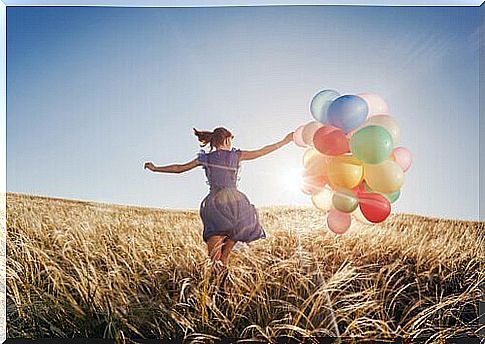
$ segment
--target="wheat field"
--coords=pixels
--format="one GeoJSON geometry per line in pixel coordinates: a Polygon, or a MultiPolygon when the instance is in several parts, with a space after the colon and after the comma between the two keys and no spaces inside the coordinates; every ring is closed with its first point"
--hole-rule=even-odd
{"type": "Polygon", "coordinates": [[[413,215],[395,214],[380,225],[368,225],[354,220],[349,234],[337,237],[326,229],[324,213],[310,208],[259,208],[261,220],[269,237],[231,255],[228,277],[223,285],[220,276],[211,274],[201,233],[202,224],[196,211],[175,211],[48,198],[8,193],[7,201],[7,337],[83,337],[114,338],[119,342],[144,338],[185,339],[190,342],[209,342],[218,338],[244,338],[269,342],[284,338],[299,340],[323,336],[338,337],[344,342],[359,342],[364,338],[385,339],[398,337],[435,342],[462,335],[477,337],[481,331],[479,315],[479,301],[484,299],[484,223],[429,218],[413,215]]]}

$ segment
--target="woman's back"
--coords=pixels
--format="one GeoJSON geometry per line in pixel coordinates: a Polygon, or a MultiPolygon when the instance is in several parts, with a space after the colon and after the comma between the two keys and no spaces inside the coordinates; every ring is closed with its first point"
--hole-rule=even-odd
{"type": "Polygon", "coordinates": [[[211,190],[230,187],[237,187],[237,175],[239,166],[240,150],[234,148],[231,150],[218,150],[208,153],[204,151],[200,151],[198,158],[204,168],[207,179],[210,186],[211,190]]]}

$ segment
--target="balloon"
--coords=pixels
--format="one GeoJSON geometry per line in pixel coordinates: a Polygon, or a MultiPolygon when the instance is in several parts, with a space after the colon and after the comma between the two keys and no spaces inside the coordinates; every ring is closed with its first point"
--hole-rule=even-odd
{"type": "Polygon", "coordinates": [[[316,168],[321,169],[325,169],[327,163],[328,157],[322,154],[315,149],[313,148],[308,148],[305,152],[303,156],[303,165],[305,169],[311,169],[316,168]]]}
{"type": "Polygon", "coordinates": [[[293,140],[297,146],[304,147],[306,147],[307,146],[303,140],[302,133],[304,126],[305,125],[301,125],[294,131],[293,136],[293,140]]]}
{"type": "Polygon", "coordinates": [[[350,214],[344,213],[336,209],[331,209],[328,214],[327,217],[327,224],[330,230],[335,233],[338,234],[342,234],[346,232],[350,226],[351,222],[351,218],[350,214]]]}
{"type": "Polygon", "coordinates": [[[351,213],[357,208],[358,204],[358,200],[353,192],[349,190],[343,189],[339,189],[341,190],[336,191],[333,196],[332,201],[333,206],[338,210],[345,213],[351,213]]]}
{"type": "Polygon", "coordinates": [[[303,143],[304,141],[306,145],[313,145],[313,137],[316,131],[322,126],[324,126],[320,123],[315,121],[313,121],[308,123],[304,126],[302,133],[303,143]]]}
{"type": "Polygon", "coordinates": [[[399,190],[398,190],[394,192],[389,194],[384,194],[385,197],[389,200],[391,204],[396,202],[397,200],[400,196],[401,191],[399,190]]]}
{"type": "Polygon", "coordinates": [[[312,195],[311,200],[313,204],[317,209],[325,211],[329,209],[331,207],[332,203],[332,196],[333,192],[332,191],[329,187],[325,186],[317,192],[312,195]]]}
{"type": "Polygon", "coordinates": [[[362,181],[363,175],[363,168],[362,164],[359,160],[354,157],[350,155],[342,155],[330,159],[327,166],[327,177],[331,186],[335,189],[341,188],[351,189],[355,187],[362,181]]]}
{"type": "Polygon", "coordinates": [[[302,177],[303,183],[302,188],[301,188],[304,193],[309,195],[313,194],[317,192],[327,184],[327,180],[325,175],[323,174],[313,174],[307,170],[306,169],[303,173],[303,179],[302,177]]]}
{"type": "Polygon", "coordinates": [[[328,125],[324,125],[315,132],[313,139],[313,144],[316,149],[323,154],[333,156],[340,155],[346,153],[350,151],[349,144],[347,138],[342,130],[336,127],[328,125]]]}
{"type": "Polygon", "coordinates": [[[391,135],[394,145],[398,144],[400,140],[400,130],[398,125],[396,121],[391,116],[387,115],[376,115],[368,119],[364,123],[362,127],[371,125],[375,125],[380,126],[386,129],[391,135]]]}
{"type": "Polygon", "coordinates": [[[399,190],[403,184],[404,178],[404,174],[400,166],[396,162],[389,160],[387,160],[379,164],[364,164],[364,174],[365,180],[369,187],[373,190],[382,193],[386,194],[393,193],[399,190]]]}
{"type": "Polygon", "coordinates": [[[359,126],[365,121],[368,113],[368,107],[366,102],[361,98],[355,95],[344,95],[337,98],[330,104],[327,116],[329,124],[342,129],[346,133],[359,126]]]}
{"type": "Polygon", "coordinates": [[[413,159],[412,155],[410,151],[404,147],[397,147],[392,151],[391,155],[391,159],[395,161],[401,168],[405,173],[410,167],[412,163],[413,159]]]}
{"type": "Polygon", "coordinates": [[[368,192],[379,193],[381,194],[389,200],[391,204],[393,203],[399,198],[400,194],[400,190],[394,191],[396,192],[385,194],[387,193],[381,193],[371,189],[364,180],[362,183],[365,191],[363,192],[368,192]]]}
{"type": "Polygon", "coordinates": [[[388,114],[389,112],[389,108],[386,102],[379,96],[375,94],[369,93],[361,93],[357,95],[364,99],[367,104],[369,110],[368,112],[368,116],[371,117],[377,114],[388,114]]]}
{"type": "Polygon", "coordinates": [[[382,222],[389,216],[391,209],[390,203],[388,199],[381,195],[376,193],[363,193],[359,195],[359,206],[361,211],[365,218],[371,222],[376,223],[382,222]]]}
{"type": "Polygon", "coordinates": [[[312,115],[315,120],[321,123],[327,123],[327,112],[329,107],[333,100],[337,98],[340,94],[337,91],[328,89],[330,90],[322,90],[315,94],[311,101],[310,106],[310,111],[312,115]]]}
{"type": "Polygon", "coordinates": [[[363,181],[351,190],[355,193],[354,194],[358,196],[361,192],[365,192],[367,191],[365,185],[366,185],[365,181],[363,181]]]}
{"type": "Polygon", "coordinates": [[[368,164],[377,164],[389,158],[393,147],[392,137],[387,130],[380,126],[371,125],[362,128],[355,132],[350,140],[350,148],[353,155],[357,158],[368,164]]]}

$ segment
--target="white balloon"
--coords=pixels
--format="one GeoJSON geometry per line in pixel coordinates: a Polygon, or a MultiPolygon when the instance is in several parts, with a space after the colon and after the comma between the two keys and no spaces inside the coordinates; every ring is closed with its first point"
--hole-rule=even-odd
{"type": "Polygon", "coordinates": [[[314,206],[318,209],[323,211],[327,211],[332,208],[332,203],[333,191],[327,186],[326,186],[316,193],[312,195],[311,200],[314,206]]]}
{"type": "Polygon", "coordinates": [[[307,123],[303,129],[302,134],[303,141],[309,146],[313,146],[313,138],[316,131],[323,126],[323,124],[319,122],[313,121],[308,123],[307,123]]]}
{"type": "Polygon", "coordinates": [[[394,146],[398,145],[400,141],[400,130],[398,124],[394,118],[389,115],[379,114],[381,115],[376,115],[371,117],[366,120],[362,126],[363,127],[371,125],[375,125],[384,127],[392,136],[394,146]]]}
{"type": "Polygon", "coordinates": [[[369,117],[379,114],[388,114],[389,112],[389,108],[386,102],[379,95],[371,93],[360,93],[362,94],[357,94],[357,95],[365,100],[367,104],[369,109],[368,116],[369,117]]]}

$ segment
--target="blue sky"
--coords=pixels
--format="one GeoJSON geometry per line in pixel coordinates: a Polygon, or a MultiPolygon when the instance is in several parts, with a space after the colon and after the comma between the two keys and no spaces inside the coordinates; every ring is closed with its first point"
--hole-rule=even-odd
{"type": "MultiPolygon", "coordinates": [[[[385,7],[279,6],[271,7],[188,8],[142,8],[8,7],[7,15],[7,191],[128,204],[172,208],[197,208],[208,190],[201,168],[181,175],[152,174],[142,169],[143,162],[151,160],[156,164],[184,162],[193,158],[199,148],[190,128],[211,129],[222,124],[236,134],[235,146],[245,149],[256,148],[279,139],[302,123],[309,121],[308,103],[315,92],[323,88],[332,88],[344,93],[374,92],[386,99],[393,115],[401,126],[401,143],[414,153],[415,163],[407,174],[401,196],[393,211],[455,218],[478,219],[478,29],[479,23],[478,8],[468,7],[385,7]]],[[[292,145],[259,160],[243,163],[240,187],[257,206],[276,205],[311,205],[309,197],[299,193],[288,182],[287,175],[300,166],[304,150],[292,145]]]]}

